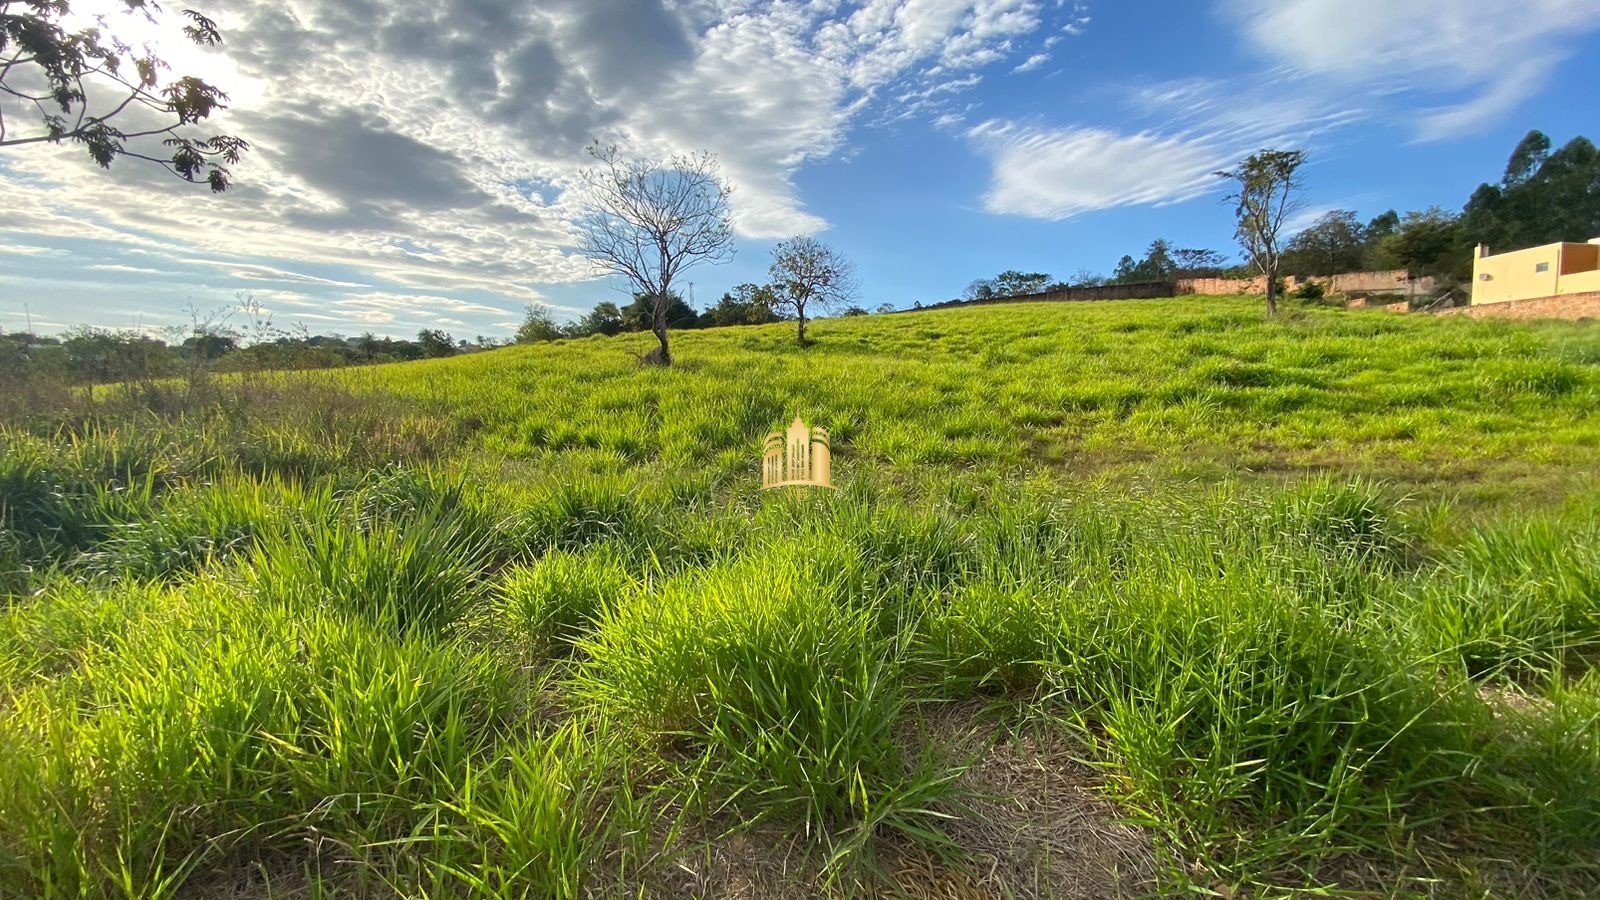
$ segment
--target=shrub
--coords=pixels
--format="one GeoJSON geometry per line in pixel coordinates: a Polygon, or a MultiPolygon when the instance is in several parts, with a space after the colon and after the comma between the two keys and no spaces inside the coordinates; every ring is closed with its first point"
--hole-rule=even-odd
{"type": "Polygon", "coordinates": [[[1314,281],[1307,281],[1298,287],[1293,295],[1296,299],[1307,300],[1321,300],[1325,295],[1325,287],[1323,282],[1314,281]]]}

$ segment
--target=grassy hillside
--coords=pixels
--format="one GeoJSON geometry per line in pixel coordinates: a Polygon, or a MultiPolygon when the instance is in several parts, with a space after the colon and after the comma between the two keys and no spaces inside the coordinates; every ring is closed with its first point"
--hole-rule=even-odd
{"type": "Polygon", "coordinates": [[[470,429],[475,444],[494,454],[565,472],[708,473],[731,489],[749,481],[762,434],[799,412],[832,430],[850,475],[904,477],[928,467],[1010,474],[1025,469],[1071,478],[1132,470],[1212,477],[1231,471],[1343,470],[1446,486],[1553,476],[1589,468],[1600,458],[1593,408],[1600,391],[1600,332],[1559,322],[1514,325],[1311,309],[1280,323],[1266,323],[1253,299],[1193,299],[1074,305],[1029,304],[820,322],[817,347],[796,349],[791,326],[720,329],[679,335],[684,365],[665,371],[639,369],[633,357],[649,348],[645,338],[605,338],[514,349],[475,358],[362,371],[361,380],[403,395],[470,429]]]}
{"type": "Polygon", "coordinates": [[[804,352],[784,325],[680,334],[672,370],[640,368],[646,338],[599,338],[366,370],[150,388],[0,427],[0,836],[0,895],[459,896],[1097,896],[1195,890],[1230,895],[1309,887],[1401,894],[1559,896],[1600,890],[1600,489],[1600,328],[1304,309],[1269,324],[1248,300],[1186,300],[992,307],[818,322],[804,352]],[[760,439],[799,414],[833,432],[837,493],[759,492],[760,439]]]}

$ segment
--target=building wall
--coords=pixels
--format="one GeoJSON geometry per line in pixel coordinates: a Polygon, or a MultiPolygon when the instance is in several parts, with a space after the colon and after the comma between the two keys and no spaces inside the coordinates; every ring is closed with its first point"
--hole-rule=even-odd
{"type": "Polygon", "coordinates": [[[1566,276],[1593,271],[1600,267],[1600,244],[1590,243],[1584,244],[1564,244],[1561,256],[1560,276],[1566,276]]]}
{"type": "Polygon", "coordinates": [[[1587,293],[1600,291],[1600,270],[1593,270],[1567,275],[1562,275],[1559,280],[1557,293],[1561,295],[1587,293]]]}
{"type": "Polygon", "coordinates": [[[1569,246],[1584,247],[1589,245],[1550,244],[1543,246],[1489,256],[1480,256],[1474,260],[1471,304],[1475,305],[1557,295],[1561,268],[1562,249],[1569,246]]]}

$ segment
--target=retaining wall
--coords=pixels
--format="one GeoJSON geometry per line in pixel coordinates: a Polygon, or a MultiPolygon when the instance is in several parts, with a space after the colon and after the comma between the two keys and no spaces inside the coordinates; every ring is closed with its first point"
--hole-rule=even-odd
{"type": "Polygon", "coordinates": [[[1600,319],[1600,291],[1520,300],[1494,302],[1454,308],[1439,311],[1437,315],[1460,315],[1475,318],[1499,318],[1522,319],[1555,318],[1574,320],[1579,319],[1600,319]]]}

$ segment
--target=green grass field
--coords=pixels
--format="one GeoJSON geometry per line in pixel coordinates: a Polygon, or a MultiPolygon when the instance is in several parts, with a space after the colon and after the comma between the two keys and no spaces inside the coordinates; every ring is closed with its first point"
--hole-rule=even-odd
{"type": "Polygon", "coordinates": [[[1305,889],[1403,896],[1578,896],[1600,889],[1600,324],[1478,321],[1306,307],[1269,322],[1249,299],[1177,300],[999,306],[819,321],[802,351],[789,324],[677,334],[672,370],[641,368],[648,334],[524,346],[453,359],[327,373],[239,377],[184,394],[174,385],[99,392],[100,406],[43,411],[0,429],[0,895],[65,897],[770,896],[1056,897],[1195,893],[1250,897],[1305,889]],[[833,433],[835,492],[759,491],[760,442],[798,414],[833,433]]]}

